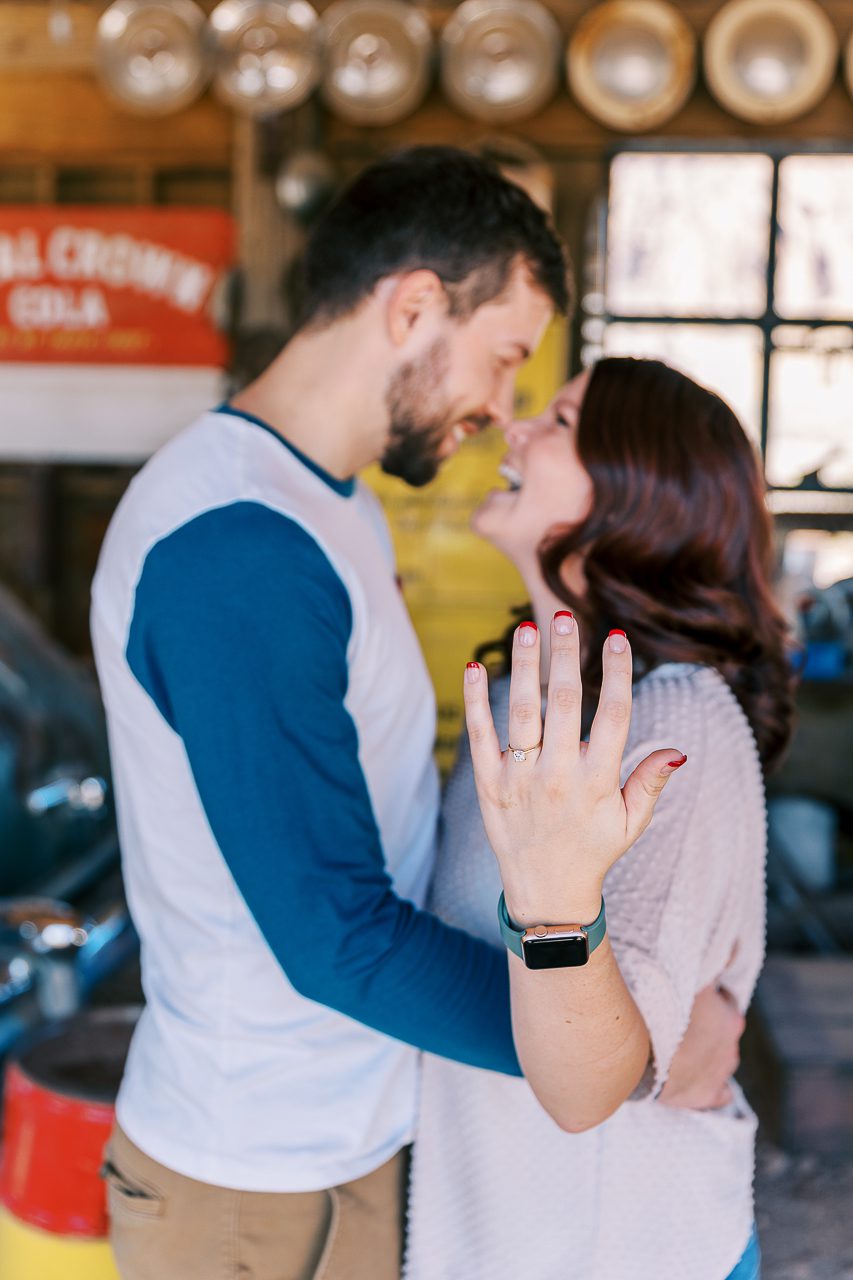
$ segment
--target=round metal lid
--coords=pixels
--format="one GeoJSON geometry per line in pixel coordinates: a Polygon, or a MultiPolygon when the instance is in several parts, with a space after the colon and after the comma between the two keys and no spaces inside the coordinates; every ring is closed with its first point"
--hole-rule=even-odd
{"type": "Polygon", "coordinates": [[[796,119],[810,110],[826,95],[834,78],[839,49],[837,34],[826,13],[812,0],[731,0],[713,18],[704,37],[704,63],[706,79],[713,95],[728,112],[750,122],[768,124],[796,119]]]}
{"type": "Polygon", "coordinates": [[[664,0],[610,0],[586,13],[571,37],[566,56],[567,75],[570,88],[585,112],[609,127],[628,132],[639,132],[659,126],[677,113],[690,96],[696,76],[696,42],[694,32],[678,11],[664,0]]]}
{"type": "Polygon", "coordinates": [[[210,69],[205,37],[205,14],[193,0],[116,0],[102,14],[97,25],[95,59],[98,75],[110,95],[124,107],[136,114],[156,116],[170,113],[185,107],[200,95],[208,81],[210,69]]]}
{"type": "Polygon", "coordinates": [[[445,25],[441,39],[441,77],[445,95],[455,107],[469,116],[491,122],[503,122],[528,117],[542,109],[555,93],[558,83],[561,37],[559,27],[550,12],[536,0],[464,0],[445,25]]]}
{"type": "Polygon", "coordinates": [[[353,123],[367,125],[381,125],[396,122],[413,112],[424,98],[429,86],[433,49],[433,39],[429,23],[422,10],[400,0],[337,0],[324,12],[322,21],[325,40],[325,58],[321,92],[325,102],[336,114],[353,123]]]}
{"type": "Polygon", "coordinates": [[[321,36],[318,14],[307,0],[221,0],[210,16],[209,23],[215,46],[214,90],[221,99],[241,112],[260,116],[294,108],[307,100],[319,81],[321,70],[321,36]]]}

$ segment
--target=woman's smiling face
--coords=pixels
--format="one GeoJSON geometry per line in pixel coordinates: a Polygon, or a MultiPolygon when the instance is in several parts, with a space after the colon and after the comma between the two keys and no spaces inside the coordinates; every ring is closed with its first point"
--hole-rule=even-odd
{"type": "Polygon", "coordinates": [[[585,371],[564,385],[543,413],[535,418],[514,422],[504,431],[509,449],[499,470],[511,487],[505,490],[492,490],[474,512],[472,528],[503,552],[523,571],[535,565],[537,548],[553,527],[576,524],[589,514],[593,493],[592,482],[577,453],[577,432],[580,410],[591,373],[585,371]]]}

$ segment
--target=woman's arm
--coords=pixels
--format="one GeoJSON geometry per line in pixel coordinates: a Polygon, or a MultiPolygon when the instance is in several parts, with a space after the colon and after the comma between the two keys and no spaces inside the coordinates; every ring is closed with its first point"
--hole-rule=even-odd
{"type": "Polygon", "coordinates": [[[646,1069],[650,1050],[649,1036],[641,1015],[620,973],[607,937],[582,968],[538,972],[527,969],[522,959],[509,955],[514,1037],[521,1067],[540,1103],[563,1130],[577,1133],[602,1123],[633,1093],[646,1069]]]}
{"type": "MultiPolygon", "coordinates": [[[[640,763],[622,788],[619,775],[630,721],[632,676],[630,648],[610,639],[604,648],[602,692],[588,747],[580,739],[581,692],[577,628],[574,624],[566,635],[552,626],[548,711],[542,735],[538,633],[530,626],[518,628],[514,643],[509,718],[510,743],[523,747],[543,736],[542,749],[528,751],[523,761],[500,749],[489,709],[484,668],[469,666],[465,688],[466,714],[478,795],[487,833],[498,860],[510,917],[519,928],[539,924],[589,924],[598,914],[605,874],[644,831],[669,776],[685,761],[676,750],[657,751],[640,763]]],[[[514,1030],[520,1062],[538,1099],[562,1128],[575,1132],[601,1123],[631,1094],[642,1076],[649,1057],[649,1035],[605,938],[583,967],[538,971],[510,954],[514,1030]]]]}

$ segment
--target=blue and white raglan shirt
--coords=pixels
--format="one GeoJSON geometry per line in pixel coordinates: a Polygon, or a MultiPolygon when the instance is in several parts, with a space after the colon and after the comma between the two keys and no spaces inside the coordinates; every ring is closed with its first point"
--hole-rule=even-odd
{"type": "Polygon", "coordinates": [[[335,1186],[377,1168],[413,1136],[418,1048],[510,1074],[519,1072],[512,1041],[505,954],[422,911],[433,862],[439,791],[432,758],[436,710],[428,674],[398,588],[388,533],[378,502],[363,484],[331,478],[260,421],[224,406],[192,424],[154,456],[129,486],[107,533],[93,587],[93,642],[107,715],[127,894],[141,941],[146,1006],[135,1034],[116,1109],[120,1125],[142,1150],[176,1172],[213,1184],[258,1191],[303,1191],[335,1186]]]}

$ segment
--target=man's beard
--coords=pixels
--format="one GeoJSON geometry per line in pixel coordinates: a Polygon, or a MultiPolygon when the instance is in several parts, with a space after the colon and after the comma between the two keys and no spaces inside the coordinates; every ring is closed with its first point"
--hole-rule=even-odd
{"type": "Polygon", "coordinates": [[[423,356],[402,366],[390,379],[386,393],[386,402],[390,419],[390,436],[380,463],[383,472],[400,478],[413,487],[422,487],[435,478],[441,464],[440,450],[453,423],[452,415],[446,404],[440,407],[438,399],[450,364],[448,339],[443,337],[438,339],[423,356]]]}

